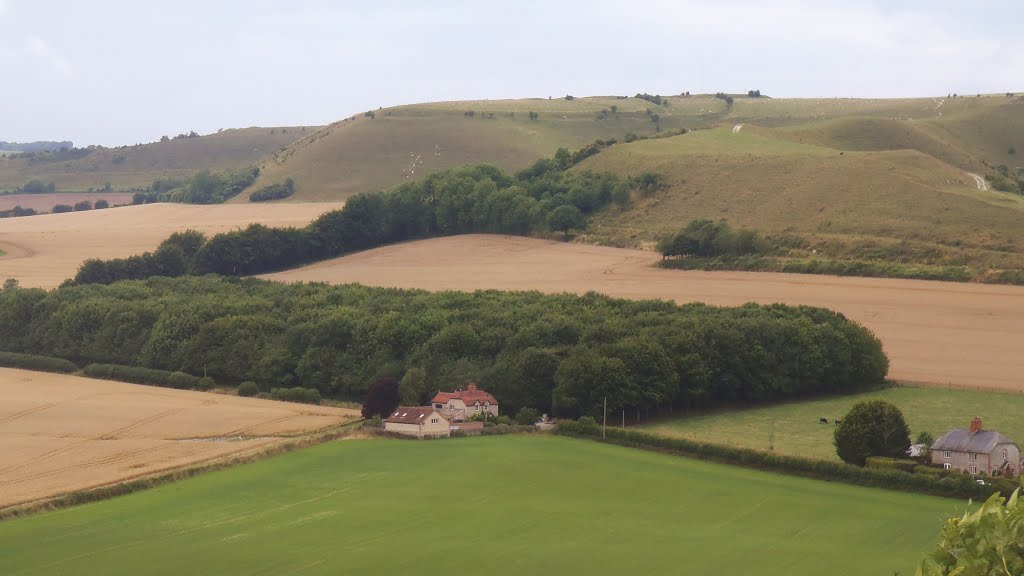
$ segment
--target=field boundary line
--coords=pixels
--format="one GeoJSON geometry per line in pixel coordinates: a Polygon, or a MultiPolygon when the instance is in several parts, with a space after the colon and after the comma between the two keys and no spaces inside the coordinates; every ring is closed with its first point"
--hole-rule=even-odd
{"type": "Polygon", "coordinates": [[[362,423],[362,419],[327,428],[301,437],[294,437],[268,446],[205,461],[154,474],[148,474],[41,499],[13,504],[0,509],[0,522],[23,517],[38,513],[62,509],[130,494],[208,473],[224,470],[332,441],[352,436],[359,431],[358,425],[362,423]]]}

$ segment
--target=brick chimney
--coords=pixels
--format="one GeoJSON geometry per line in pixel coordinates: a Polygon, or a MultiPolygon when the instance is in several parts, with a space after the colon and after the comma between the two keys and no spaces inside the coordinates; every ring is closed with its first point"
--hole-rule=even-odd
{"type": "Polygon", "coordinates": [[[981,430],[982,430],[982,419],[976,416],[972,419],[970,427],[970,434],[974,434],[981,430]]]}
{"type": "Polygon", "coordinates": [[[474,392],[478,389],[477,388],[476,384],[472,383],[469,383],[467,387],[469,392],[474,392]]]}

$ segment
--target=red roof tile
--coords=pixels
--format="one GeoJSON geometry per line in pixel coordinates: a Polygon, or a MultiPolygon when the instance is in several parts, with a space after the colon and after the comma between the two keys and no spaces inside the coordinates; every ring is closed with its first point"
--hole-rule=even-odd
{"type": "Polygon", "coordinates": [[[482,405],[488,402],[492,405],[498,405],[497,400],[490,394],[485,391],[477,389],[476,384],[469,384],[466,390],[461,390],[453,392],[440,392],[433,398],[432,403],[446,403],[451,399],[460,399],[468,406],[474,405],[478,401],[482,405]]]}

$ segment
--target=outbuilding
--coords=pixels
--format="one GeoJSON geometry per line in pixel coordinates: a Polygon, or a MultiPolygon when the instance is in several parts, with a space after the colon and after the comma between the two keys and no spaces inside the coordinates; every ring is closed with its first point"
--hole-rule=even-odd
{"type": "Polygon", "coordinates": [[[384,425],[385,431],[422,438],[427,437],[445,437],[450,436],[450,422],[431,406],[426,407],[398,407],[394,413],[385,420],[384,425]]]}

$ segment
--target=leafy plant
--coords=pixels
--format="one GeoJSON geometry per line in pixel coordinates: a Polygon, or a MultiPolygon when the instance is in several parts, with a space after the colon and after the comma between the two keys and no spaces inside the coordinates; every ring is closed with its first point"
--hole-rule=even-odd
{"type": "Polygon", "coordinates": [[[994,494],[978,509],[947,521],[938,544],[934,550],[923,558],[917,572],[918,576],[992,576],[997,575],[1012,576],[1024,574],[1024,505],[1019,498],[1019,490],[1015,490],[1008,501],[999,494],[994,494]]]}

